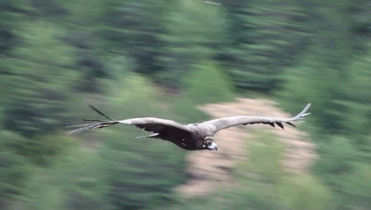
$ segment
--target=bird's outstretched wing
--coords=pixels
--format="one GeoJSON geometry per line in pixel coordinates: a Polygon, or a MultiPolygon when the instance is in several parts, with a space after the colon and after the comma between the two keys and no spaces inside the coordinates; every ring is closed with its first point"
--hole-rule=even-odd
{"type": "Polygon", "coordinates": [[[98,113],[108,119],[107,121],[95,120],[88,120],[84,119],[84,121],[89,121],[92,123],[89,123],[78,125],[67,126],[67,128],[74,128],[66,132],[68,135],[73,134],[79,133],[84,131],[96,128],[99,129],[118,124],[134,125],[139,128],[143,129],[149,132],[153,133],[145,137],[151,138],[159,138],[177,143],[181,142],[183,138],[184,139],[190,137],[191,133],[187,126],[183,125],[171,120],[162,119],[158,118],[152,118],[148,117],[144,118],[135,118],[123,120],[115,120],[105,115],[100,111],[94,107],[90,105],[90,109],[91,108],[98,113]]]}
{"type": "Polygon", "coordinates": [[[256,124],[258,123],[263,124],[267,124],[273,126],[277,125],[283,129],[284,128],[283,123],[296,127],[293,123],[293,122],[301,120],[306,116],[310,114],[311,113],[307,113],[308,110],[311,104],[307,104],[305,107],[299,114],[292,118],[273,118],[269,117],[251,116],[238,116],[222,118],[217,119],[208,121],[201,123],[202,126],[206,126],[213,130],[214,134],[220,130],[239,125],[256,124]]]}

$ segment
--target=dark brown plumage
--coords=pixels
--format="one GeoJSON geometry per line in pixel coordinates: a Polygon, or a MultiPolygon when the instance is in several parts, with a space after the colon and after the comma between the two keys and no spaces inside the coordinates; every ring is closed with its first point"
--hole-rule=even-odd
{"type": "Polygon", "coordinates": [[[98,113],[108,119],[107,121],[95,120],[84,120],[92,122],[90,123],[80,125],[66,126],[75,129],[65,132],[68,134],[80,133],[80,132],[95,128],[102,128],[118,124],[134,125],[137,127],[153,133],[147,136],[143,136],[146,138],[158,138],[169,141],[186,150],[202,150],[206,149],[211,150],[217,150],[217,146],[213,141],[214,134],[220,130],[239,125],[256,124],[258,123],[271,125],[274,128],[276,124],[283,129],[284,127],[283,123],[296,127],[292,122],[301,120],[308,114],[307,111],[311,105],[309,103],[299,114],[292,118],[277,118],[253,116],[238,116],[221,118],[200,123],[189,124],[183,125],[171,120],[150,117],[142,118],[135,118],[123,120],[114,120],[104,114],[94,107],[90,105],[91,108],[98,113]]]}

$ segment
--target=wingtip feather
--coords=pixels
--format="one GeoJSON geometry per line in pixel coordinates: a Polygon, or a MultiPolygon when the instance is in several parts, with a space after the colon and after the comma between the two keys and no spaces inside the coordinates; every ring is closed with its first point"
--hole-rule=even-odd
{"type": "Polygon", "coordinates": [[[280,122],[276,122],[276,123],[280,128],[284,129],[284,127],[282,123],[280,122]]]}
{"type": "Polygon", "coordinates": [[[306,116],[310,114],[311,113],[307,113],[307,112],[311,105],[311,103],[308,103],[300,113],[293,118],[293,121],[301,120],[302,119],[306,116]]]}
{"type": "Polygon", "coordinates": [[[95,107],[93,105],[89,104],[88,106],[93,110],[99,114],[107,119],[112,120],[110,121],[114,121],[114,120],[103,113],[95,107]]]}

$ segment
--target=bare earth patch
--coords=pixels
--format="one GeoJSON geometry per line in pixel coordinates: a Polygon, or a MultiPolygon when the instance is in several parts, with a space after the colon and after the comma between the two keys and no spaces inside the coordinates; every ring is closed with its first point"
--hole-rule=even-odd
{"type": "MultiPolygon", "coordinates": [[[[248,161],[248,154],[246,154],[246,141],[254,139],[254,135],[248,132],[249,129],[263,129],[266,131],[272,132],[277,135],[278,139],[287,145],[284,157],[282,161],[282,167],[293,174],[299,175],[303,173],[308,173],[307,169],[316,157],[315,149],[315,145],[309,141],[309,135],[299,129],[286,126],[284,130],[280,128],[275,128],[265,125],[249,125],[230,128],[219,132],[215,135],[214,139],[218,145],[219,151],[201,151],[191,152],[186,156],[187,166],[187,172],[192,176],[186,183],[175,188],[176,192],[186,197],[202,196],[207,195],[217,188],[233,184],[232,171],[238,162],[244,160],[248,161]]],[[[199,108],[213,118],[225,117],[239,115],[245,115],[279,117],[290,117],[293,116],[276,107],[277,103],[269,100],[261,99],[249,99],[237,98],[235,102],[222,103],[218,104],[208,104],[199,108]]],[[[299,112],[302,107],[297,107],[299,112]]]]}

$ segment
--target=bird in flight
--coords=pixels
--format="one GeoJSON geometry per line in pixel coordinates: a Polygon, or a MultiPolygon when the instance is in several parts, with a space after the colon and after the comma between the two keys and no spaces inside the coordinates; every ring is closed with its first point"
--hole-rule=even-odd
{"type": "Polygon", "coordinates": [[[151,134],[147,136],[137,137],[138,138],[158,138],[169,141],[186,150],[217,150],[218,147],[213,138],[214,134],[220,130],[239,125],[258,124],[266,124],[274,127],[276,125],[284,129],[284,123],[295,127],[294,122],[305,119],[303,118],[311,113],[307,113],[307,112],[311,104],[307,104],[303,110],[293,118],[279,118],[256,116],[237,116],[221,118],[203,122],[201,123],[185,124],[181,124],[171,120],[150,117],[138,118],[134,118],[122,120],[115,120],[104,114],[92,105],[88,106],[108,120],[92,120],[82,119],[90,122],[86,124],[67,126],[67,128],[74,128],[66,132],[68,135],[78,133],[95,128],[99,129],[118,124],[133,125],[146,131],[151,132],[151,134]]]}

